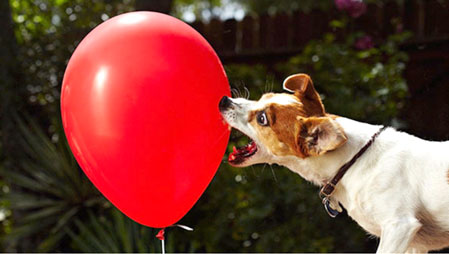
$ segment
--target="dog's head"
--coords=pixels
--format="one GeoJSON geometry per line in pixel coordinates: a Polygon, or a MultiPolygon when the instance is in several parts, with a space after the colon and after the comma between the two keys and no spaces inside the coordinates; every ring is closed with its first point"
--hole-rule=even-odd
{"type": "Polygon", "coordinates": [[[237,129],[249,137],[252,141],[246,146],[239,148],[234,147],[234,151],[230,154],[228,160],[231,165],[238,167],[242,167],[260,163],[268,163],[279,162],[288,157],[295,156],[303,159],[312,156],[317,156],[333,150],[345,143],[347,139],[342,129],[332,116],[326,113],[318,93],[317,93],[309,76],[304,74],[298,74],[287,77],[283,84],[284,89],[295,94],[279,93],[281,94],[269,93],[265,94],[257,101],[252,101],[241,98],[235,98],[223,97],[220,102],[219,107],[221,113],[226,122],[232,127],[237,129]]]}

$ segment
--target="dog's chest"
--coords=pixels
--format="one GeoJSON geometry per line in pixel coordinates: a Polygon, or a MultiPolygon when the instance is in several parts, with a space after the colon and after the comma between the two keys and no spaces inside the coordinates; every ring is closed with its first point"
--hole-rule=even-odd
{"type": "Polygon", "coordinates": [[[381,231],[380,225],[376,223],[375,219],[372,217],[368,211],[364,211],[364,209],[356,208],[352,208],[354,209],[348,209],[347,211],[349,216],[359,224],[363,229],[369,233],[378,237],[380,237],[381,231]]]}
{"type": "Polygon", "coordinates": [[[381,221],[376,216],[379,212],[375,202],[372,202],[372,192],[367,191],[363,188],[357,188],[356,186],[355,190],[348,192],[352,194],[345,197],[338,195],[340,201],[347,211],[348,215],[360,225],[364,230],[373,235],[380,237],[381,231],[381,225],[377,222],[381,221]]]}

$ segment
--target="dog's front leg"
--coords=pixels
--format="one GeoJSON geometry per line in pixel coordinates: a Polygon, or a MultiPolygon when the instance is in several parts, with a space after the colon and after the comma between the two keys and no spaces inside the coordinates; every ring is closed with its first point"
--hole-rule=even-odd
{"type": "Polygon", "coordinates": [[[382,226],[381,238],[377,253],[404,253],[408,248],[413,238],[418,230],[420,229],[421,225],[417,219],[413,217],[403,217],[386,221],[382,226]]]}

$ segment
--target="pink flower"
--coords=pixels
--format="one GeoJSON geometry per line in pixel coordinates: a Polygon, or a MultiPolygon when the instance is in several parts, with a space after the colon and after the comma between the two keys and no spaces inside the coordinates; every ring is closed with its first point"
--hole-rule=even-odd
{"type": "Polygon", "coordinates": [[[374,43],[371,36],[367,35],[364,36],[359,38],[355,41],[354,46],[356,49],[361,50],[366,50],[371,48],[374,47],[374,43]]]}
{"type": "Polygon", "coordinates": [[[345,11],[347,9],[351,2],[351,0],[335,0],[335,3],[338,10],[345,11]]]}
{"type": "Polygon", "coordinates": [[[350,16],[356,18],[360,16],[366,12],[366,4],[362,1],[364,0],[335,0],[335,2],[337,9],[347,12],[350,16]]]}

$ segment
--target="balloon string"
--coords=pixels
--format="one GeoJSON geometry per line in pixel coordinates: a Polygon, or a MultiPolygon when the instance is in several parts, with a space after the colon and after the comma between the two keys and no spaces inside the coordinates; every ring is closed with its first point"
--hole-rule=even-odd
{"type": "Polygon", "coordinates": [[[160,241],[161,239],[161,244],[162,254],[165,254],[165,228],[163,229],[161,229],[156,236],[160,241]]]}
{"type": "Polygon", "coordinates": [[[170,227],[178,227],[187,231],[193,231],[193,228],[183,225],[179,224],[175,224],[170,227]]]}
{"type": "MultiPolygon", "coordinates": [[[[165,228],[163,228],[157,233],[156,238],[159,238],[157,239],[161,240],[161,244],[162,254],[165,254],[165,228]]],[[[169,227],[178,227],[185,230],[189,231],[193,231],[193,228],[183,225],[177,224],[175,224],[169,227]]]]}

